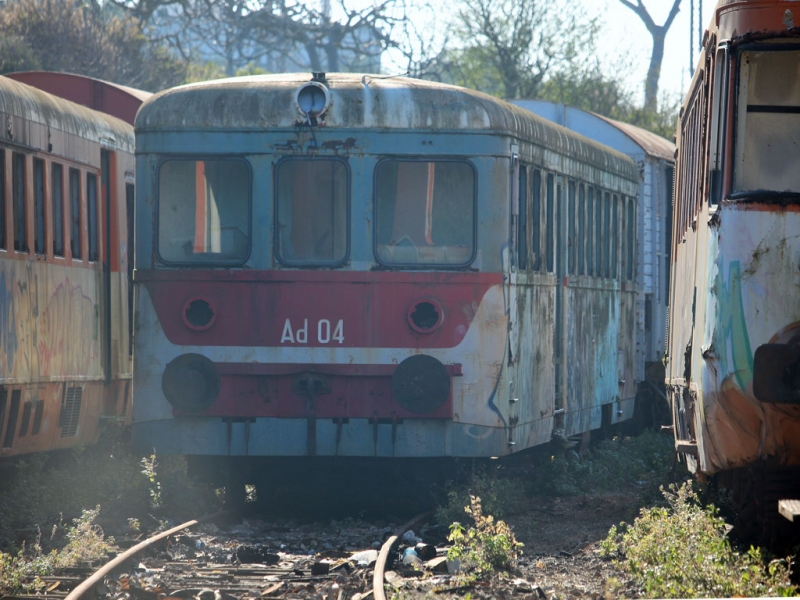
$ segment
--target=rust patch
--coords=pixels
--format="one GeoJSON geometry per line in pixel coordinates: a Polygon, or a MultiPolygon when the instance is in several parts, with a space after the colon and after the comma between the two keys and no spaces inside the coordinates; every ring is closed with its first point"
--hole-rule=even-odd
{"type": "Polygon", "coordinates": [[[345,140],[332,140],[324,142],[321,146],[322,149],[331,150],[350,150],[355,147],[356,143],[356,139],[352,137],[349,137],[345,140]]]}

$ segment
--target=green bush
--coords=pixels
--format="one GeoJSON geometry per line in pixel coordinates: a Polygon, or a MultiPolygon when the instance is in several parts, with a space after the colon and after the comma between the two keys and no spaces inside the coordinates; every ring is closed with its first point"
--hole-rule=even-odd
{"type": "Polygon", "coordinates": [[[746,553],[737,552],[726,536],[726,525],[714,506],[703,507],[690,482],[680,486],[671,486],[669,492],[662,490],[669,506],[643,509],[632,525],[621,524],[620,528],[612,527],[602,546],[603,556],[615,558],[637,581],[644,589],[648,597],[660,597],[669,598],[759,596],[791,596],[798,590],[790,582],[787,561],[767,559],[762,550],[751,547],[746,553]]]}
{"type": "MultiPolygon", "coordinates": [[[[40,534],[31,546],[24,546],[14,554],[0,552],[0,596],[17,594],[22,591],[31,594],[39,593],[46,587],[41,577],[52,574],[58,570],[95,563],[104,559],[115,550],[113,538],[106,538],[101,528],[95,523],[100,511],[99,506],[91,510],[84,510],[79,518],[73,519],[73,525],[65,528],[66,545],[60,550],[54,549],[47,553],[42,550],[40,534]]],[[[51,537],[55,537],[61,529],[55,525],[51,537]]]]}
{"type": "Polygon", "coordinates": [[[450,534],[448,538],[452,545],[448,552],[448,559],[461,561],[462,569],[473,578],[483,578],[498,570],[508,571],[515,566],[524,545],[517,541],[509,526],[503,520],[495,521],[491,515],[484,515],[481,504],[481,498],[470,495],[470,505],[463,509],[474,522],[476,526],[465,528],[460,522],[454,522],[450,527],[450,534]]]}

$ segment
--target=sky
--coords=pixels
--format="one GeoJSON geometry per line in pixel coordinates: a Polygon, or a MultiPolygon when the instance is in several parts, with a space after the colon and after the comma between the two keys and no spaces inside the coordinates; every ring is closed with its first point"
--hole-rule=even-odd
{"type": "MultiPolygon", "coordinates": [[[[600,39],[601,44],[609,48],[609,60],[614,53],[633,52],[641,55],[637,68],[626,78],[631,89],[641,92],[641,101],[643,97],[644,81],[649,63],[652,46],[652,39],[644,24],[634,12],[624,6],[617,0],[581,0],[588,7],[599,7],[605,23],[604,32],[600,39]]],[[[695,63],[690,71],[690,0],[681,0],[680,10],[669,30],[665,42],[665,50],[660,79],[660,90],[682,97],[688,87],[694,67],[697,61],[699,45],[698,34],[698,20],[700,0],[694,0],[694,36],[695,48],[693,56],[695,63]]],[[[666,19],[672,4],[672,0],[642,0],[656,24],[662,25],[666,19]]],[[[716,0],[702,0],[702,30],[699,35],[708,27],[714,12],[716,0]]]]}
{"type": "MultiPolygon", "coordinates": [[[[607,49],[607,55],[600,58],[604,64],[613,65],[617,57],[623,53],[638,56],[635,67],[625,78],[630,90],[639,94],[639,103],[643,102],[644,92],[644,83],[652,48],[652,39],[644,24],[634,12],[616,0],[563,0],[561,1],[582,3],[589,15],[598,16],[605,22],[598,45],[607,49]]],[[[669,30],[665,42],[665,49],[659,89],[681,99],[688,86],[694,68],[690,69],[690,3],[694,3],[695,63],[697,58],[699,45],[698,38],[707,27],[713,14],[716,0],[681,0],[680,10],[669,30]],[[702,1],[702,30],[698,35],[698,17],[702,1]]],[[[657,25],[662,25],[668,16],[673,0],[642,0],[657,25]]],[[[367,6],[374,0],[346,0],[347,5],[356,8],[367,6]]],[[[442,1],[442,14],[446,13],[448,5],[452,6],[452,0],[433,0],[435,4],[442,1]]],[[[331,2],[332,11],[336,12],[336,2],[331,2]]]]}

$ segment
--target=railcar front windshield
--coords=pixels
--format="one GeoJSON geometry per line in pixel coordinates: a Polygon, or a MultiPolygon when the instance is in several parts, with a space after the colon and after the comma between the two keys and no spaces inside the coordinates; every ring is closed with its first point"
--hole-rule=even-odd
{"type": "Polygon", "coordinates": [[[468,162],[439,160],[435,161],[385,159],[377,165],[375,181],[376,239],[376,256],[382,264],[402,266],[465,266],[473,260],[475,246],[475,171],[468,162]]]}
{"type": "Polygon", "coordinates": [[[800,149],[800,47],[796,44],[770,44],[760,48],[749,47],[740,51],[739,62],[736,134],[733,191],[734,195],[751,195],[761,193],[800,193],[800,169],[796,169],[796,158],[800,149]]]}
{"type": "Polygon", "coordinates": [[[348,171],[346,163],[340,160],[290,158],[279,162],[277,169],[277,230],[276,234],[278,259],[284,264],[307,266],[339,264],[346,259],[348,243],[348,171]]]}
{"type": "Polygon", "coordinates": [[[219,263],[228,265],[243,263],[249,255],[250,243],[250,200],[251,178],[249,167],[244,161],[234,159],[210,160],[171,159],[160,164],[158,186],[158,249],[161,260],[166,263],[191,264],[219,263]]]}

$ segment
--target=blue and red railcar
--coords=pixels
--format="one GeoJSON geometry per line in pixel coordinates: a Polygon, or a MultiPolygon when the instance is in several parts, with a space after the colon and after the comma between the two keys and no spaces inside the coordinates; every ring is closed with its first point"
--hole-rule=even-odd
{"type": "Polygon", "coordinates": [[[630,158],[490,96],[457,87],[404,78],[346,74],[301,74],[247,77],[187,85],[163,92],[145,102],[137,115],[136,314],[133,439],[141,448],[206,457],[228,467],[247,457],[482,457],[501,456],[631,418],[636,394],[635,272],[638,171],[630,158]]]}

